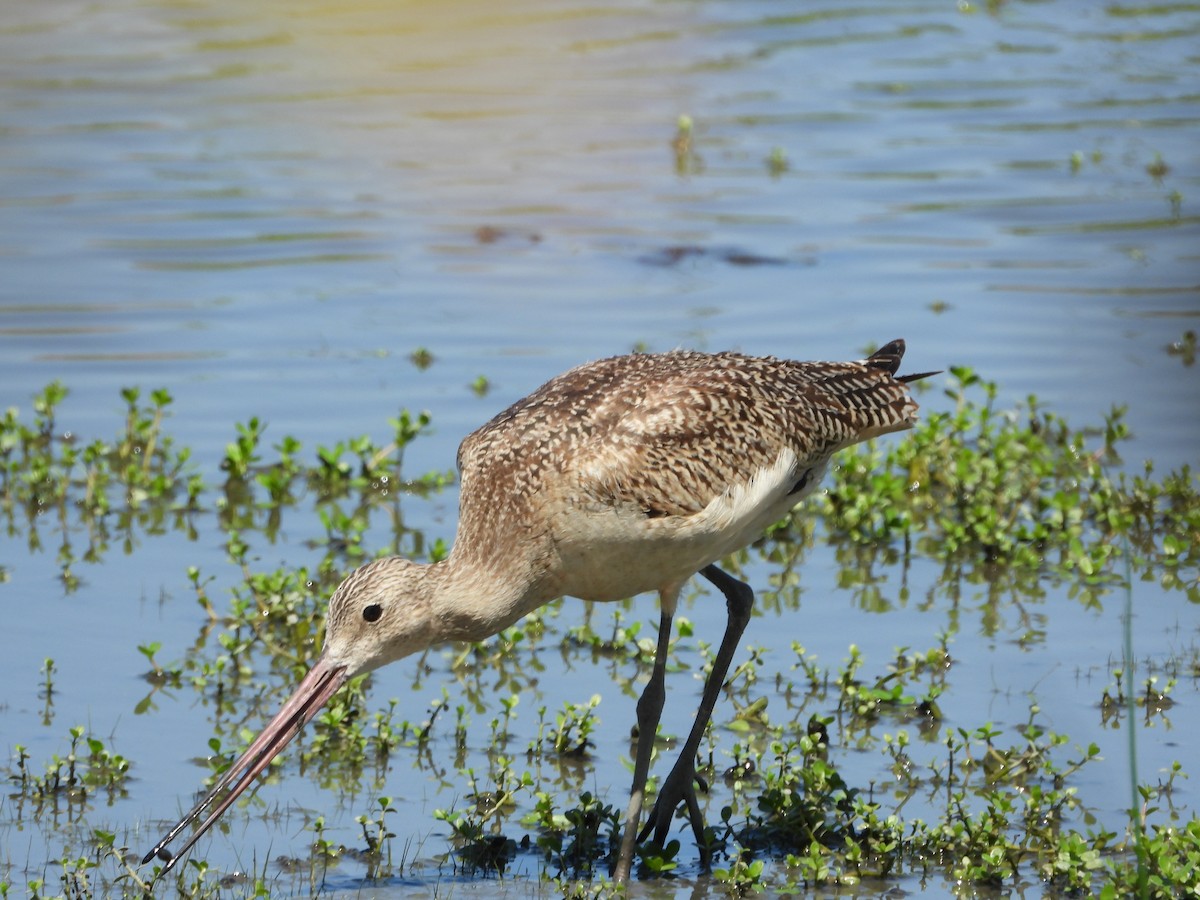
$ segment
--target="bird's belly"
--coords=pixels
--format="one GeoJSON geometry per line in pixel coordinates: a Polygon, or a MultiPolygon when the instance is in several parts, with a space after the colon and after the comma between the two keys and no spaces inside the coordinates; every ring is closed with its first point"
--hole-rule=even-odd
{"type": "Polygon", "coordinates": [[[557,548],[561,563],[559,593],[593,601],[619,600],[645,592],[668,590],[678,585],[721,555],[711,540],[681,538],[651,527],[657,520],[642,519],[628,526],[605,521],[599,516],[575,531],[571,538],[559,542],[557,548]]]}
{"type": "Polygon", "coordinates": [[[804,490],[795,491],[794,469],[785,458],[775,466],[764,470],[755,478],[713,500],[704,510],[693,515],[650,518],[637,509],[602,506],[586,509],[575,507],[561,517],[555,531],[555,545],[560,560],[558,593],[596,601],[624,599],[643,592],[671,590],[708,565],[753,542],[772,524],[786,516],[792,507],[815,487],[822,471],[814,470],[804,490]]]}

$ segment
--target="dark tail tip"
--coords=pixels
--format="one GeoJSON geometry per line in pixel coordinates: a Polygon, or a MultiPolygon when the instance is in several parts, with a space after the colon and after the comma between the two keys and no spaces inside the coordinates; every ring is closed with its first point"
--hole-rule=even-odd
{"type": "Polygon", "coordinates": [[[870,356],[866,361],[868,365],[888,372],[893,375],[897,373],[907,345],[903,339],[895,339],[886,344],[870,356]]]}
{"type": "Polygon", "coordinates": [[[901,339],[895,339],[886,344],[867,359],[867,364],[875,368],[881,369],[897,377],[898,382],[908,383],[942,373],[941,370],[896,376],[906,348],[905,340],[901,339]]]}

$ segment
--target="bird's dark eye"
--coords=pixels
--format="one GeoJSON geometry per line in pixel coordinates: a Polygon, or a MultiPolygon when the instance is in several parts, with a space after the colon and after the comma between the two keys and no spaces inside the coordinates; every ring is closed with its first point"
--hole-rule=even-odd
{"type": "Polygon", "coordinates": [[[363,617],[366,622],[373,623],[380,619],[384,608],[379,604],[373,604],[366,606],[363,610],[363,617]]]}

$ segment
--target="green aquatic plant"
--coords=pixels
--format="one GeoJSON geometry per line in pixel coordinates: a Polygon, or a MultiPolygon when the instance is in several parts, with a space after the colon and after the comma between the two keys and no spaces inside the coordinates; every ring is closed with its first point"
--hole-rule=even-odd
{"type": "Polygon", "coordinates": [[[57,812],[64,803],[70,816],[80,813],[95,795],[104,792],[110,804],[116,797],[124,795],[130,764],[126,758],[108,748],[102,739],[88,733],[84,726],[75,726],[69,729],[69,746],[65,756],[53,754],[40,775],[29,766],[32,758],[25,745],[13,745],[15,768],[9,773],[9,781],[17,789],[17,798],[31,800],[36,815],[46,811],[57,812]]]}
{"type": "Polygon", "coordinates": [[[599,722],[593,712],[602,700],[601,695],[595,694],[585,703],[566,703],[561,711],[556,715],[554,724],[546,738],[546,742],[555,754],[580,757],[586,755],[592,744],[590,736],[599,722]]]}
{"type": "MultiPolygon", "coordinates": [[[[387,827],[387,816],[396,812],[391,798],[384,796],[376,800],[378,808],[374,816],[360,815],[354,820],[361,826],[366,848],[364,852],[365,856],[372,861],[372,873],[380,864],[391,867],[391,840],[397,836],[387,827]]],[[[368,877],[374,877],[374,873],[368,877]]]]}
{"type": "Polygon", "coordinates": [[[516,842],[503,834],[503,827],[517,809],[516,798],[518,794],[527,793],[535,782],[527,771],[518,775],[512,767],[513,759],[501,756],[493,759],[489,776],[493,787],[483,790],[474,770],[469,767],[461,772],[471,786],[463,809],[435,810],[434,817],[450,825],[455,854],[467,871],[491,871],[503,873],[516,852],[516,842]]]}
{"type": "Polygon", "coordinates": [[[419,347],[409,354],[409,360],[418,370],[423,371],[429,368],[434,363],[435,358],[431,351],[423,347],[419,347]]]}
{"type": "Polygon", "coordinates": [[[1032,397],[1011,411],[997,408],[998,387],[965,367],[954,367],[946,394],[955,406],[951,411],[928,413],[905,440],[887,445],[865,444],[842,453],[822,508],[836,540],[868,547],[904,546],[952,567],[978,567],[990,575],[1002,571],[1048,572],[1079,583],[1082,595],[1091,596],[1121,582],[1122,539],[1128,539],[1132,551],[1193,572],[1200,563],[1200,548],[1193,538],[1200,526],[1200,480],[1186,467],[1155,482],[1150,462],[1141,476],[1118,470],[1120,444],[1130,438],[1122,408],[1114,408],[1099,427],[1075,430],[1032,397]]]}
{"type": "Polygon", "coordinates": [[[781,176],[790,169],[790,162],[785,151],[781,147],[775,146],[772,149],[765,162],[768,171],[771,176],[777,178],[781,176]]]}
{"type": "Polygon", "coordinates": [[[603,803],[590,792],[586,791],[579,795],[578,804],[559,810],[556,806],[556,796],[544,790],[536,792],[534,808],[521,823],[538,831],[536,845],[555,867],[556,878],[576,879],[593,877],[616,853],[620,841],[621,811],[615,805],[603,803]]]}
{"type": "Polygon", "coordinates": [[[127,408],[123,429],[110,441],[99,439],[84,442],[68,429],[60,431],[57,408],[70,392],[59,382],[53,382],[32,398],[33,423],[23,423],[18,408],[8,408],[0,422],[0,520],[11,533],[24,532],[30,552],[43,551],[43,529],[57,531],[61,581],[69,593],[80,586],[74,567],[78,561],[97,562],[107,550],[114,532],[128,545],[128,532],[137,529],[153,534],[170,524],[185,527],[187,513],[192,510],[204,486],[197,475],[188,471],[191,453],[187,448],[177,449],[162,427],[172,399],[166,390],[151,391],[149,408],[140,404],[141,391],[128,387],[121,392],[127,408]],[[86,547],[77,550],[78,534],[86,536],[86,547]]]}
{"type": "Polygon", "coordinates": [[[99,563],[116,536],[127,553],[141,536],[175,529],[197,538],[197,517],[215,508],[225,531],[263,532],[270,541],[278,534],[286,510],[294,515],[301,487],[315,493],[320,514],[326,519],[332,550],[344,554],[339,562],[363,558],[356,538],[376,510],[395,516],[392,496],[399,491],[428,492],[453,482],[452,472],[429,472],[410,482],[401,471],[404,448],[429,427],[429,415],[402,410],[389,421],[393,440],[381,446],[362,436],[319,448],[313,463],[300,460],[301,443],[286,434],[274,446],[278,459],[265,459],[261,445],[268,425],[257,416],[235,426],[236,436],[219,462],[227,477],[217,497],[194,467],[190,448],[179,448],[165,429],[173,398],[164,388],[150,391],[147,405],[139,388],[121,390],[126,409],[122,426],[113,438],[85,440],[61,426],[58,408],[70,391],[61,382],[53,382],[32,398],[33,421],[23,421],[19,408],[8,408],[0,420],[0,522],[12,533],[24,533],[31,552],[43,552],[46,523],[56,522],[61,581],[69,592],[78,589],[77,562],[99,563]],[[353,500],[352,510],[337,508],[337,501],[353,500]],[[357,466],[343,458],[349,452],[358,457],[357,466]]]}
{"type": "MultiPolygon", "coordinates": [[[[950,611],[929,645],[871,657],[850,643],[841,662],[828,666],[797,642],[783,661],[751,646],[727,678],[725,717],[707,731],[696,766],[722,816],[706,835],[721,891],[786,895],[883,879],[939,879],[963,892],[1012,891],[1158,897],[1196,892],[1198,821],[1175,787],[1188,774],[1179,763],[1157,783],[1135,777],[1127,828],[1100,823],[1084,790],[1099,750],[1051,729],[1031,696],[1028,717],[1014,725],[946,720],[941,707],[956,685],[955,638],[970,598],[984,635],[1007,634],[1022,647],[1044,640],[1047,583],[1066,584],[1069,596],[1098,609],[1113,589],[1140,581],[1200,603],[1200,493],[1193,470],[1129,469],[1119,459],[1129,431],[1119,408],[1086,429],[1071,426],[1032,398],[1004,409],[998,388],[968,369],[953,369],[944,410],[929,412],[907,439],[848,451],[836,459],[830,490],[729,564],[736,573],[753,558],[770,567],[758,608],[785,615],[800,604],[804,556],[815,539],[831,543],[844,590],[861,608],[874,611],[944,602],[950,611]],[[908,584],[907,569],[918,558],[942,572],[923,596],[908,584]]],[[[69,435],[59,409],[68,389],[55,382],[33,399],[31,419],[10,409],[0,421],[0,519],[41,554],[55,520],[68,546],[58,554],[64,586],[73,590],[77,559],[102,560],[108,550],[170,530],[225,547],[228,563],[181,568],[180,579],[202,610],[193,644],[171,649],[164,639],[141,639],[150,692],[134,709],[150,715],[163,691],[194,692],[214,721],[208,764],[215,773],[245,744],[321,647],[327,598],[347,569],[382,552],[441,560],[449,549],[406,525],[399,500],[435,491],[453,480],[447,471],[409,477],[402,469],[403,452],[431,426],[428,415],[403,411],[386,422],[384,442],[350,436],[311,452],[286,435],[267,448],[263,418],[243,422],[225,453],[226,483],[209,486],[165,430],[172,402],[167,391],[122,391],[125,413],[108,440],[69,435]],[[287,523],[303,519],[313,536],[304,565],[270,566],[261,552],[287,523]]],[[[604,879],[621,820],[619,787],[585,790],[575,759],[594,751],[597,698],[551,711],[531,693],[552,662],[598,667],[612,689],[635,698],[656,644],[628,605],[593,607],[581,623],[553,603],[488,641],[415,661],[412,694],[432,699],[412,721],[399,718],[412,701],[375,700],[366,679],[337,695],[290,756],[323,787],[380,798],[359,823],[366,851],[347,851],[322,824],[313,826],[309,877],[335,863],[381,879],[404,868],[392,855],[397,810],[382,792],[391,768],[403,763],[430,780],[467,769],[471,796],[432,817],[448,825],[449,867],[492,872],[533,865],[566,896],[593,896],[612,888],[604,879]]],[[[72,728],[67,753],[35,760],[28,741],[15,745],[7,773],[14,816],[79,823],[92,838],[70,836],[31,890],[41,897],[55,891],[140,896],[147,890],[109,826],[94,827],[105,801],[129,790],[132,762],[83,729],[72,728]]],[[[1149,724],[1169,726],[1174,704],[1188,703],[1200,666],[1194,647],[1170,658],[1106,664],[1094,696],[1101,726],[1127,728],[1131,712],[1149,724]]],[[[670,647],[669,671],[705,670],[714,652],[683,622],[670,647]]],[[[182,897],[220,895],[222,874],[193,858],[179,868],[174,885],[182,897]]],[[[678,842],[642,849],[640,873],[670,877],[684,866],[678,842]]],[[[51,726],[59,670],[49,659],[40,674],[45,725],[51,726]]],[[[288,870],[250,875],[235,889],[270,893],[288,870]]]]}

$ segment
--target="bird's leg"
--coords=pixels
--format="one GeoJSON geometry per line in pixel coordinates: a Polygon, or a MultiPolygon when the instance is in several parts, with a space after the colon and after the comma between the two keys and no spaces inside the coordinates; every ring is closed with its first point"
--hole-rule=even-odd
{"type": "Polygon", "coordinates": [[[705,825],[695,790],[695,760],[706,727],[710,719],[740,639],[750,619],[754,595],[751,587],[710,564],[700,573],[723,593],[727,599],[728,623],[710,674],[705,684],[700,706],[691,730],[680,755],[658,792],[658,796],[638,840],[642,840],[653,831],[653,840],[661,845],[667,836],[674,813],[681,802],[686,802],[690,822],[700,850],[702,863],[708,865],[709,850],[705,836],[705,825]]]}
{"type": "Polygon", "coordinates": [[[637,704],[638,737],[631,796],[614,876],[618,884],[627,882],[630,872],[651,758],[661,713],[665,700],[665,668],[668,655],[676,597],[665,593],[661,599],[661,612],[657,646],[652,674],[637,704]]]}

